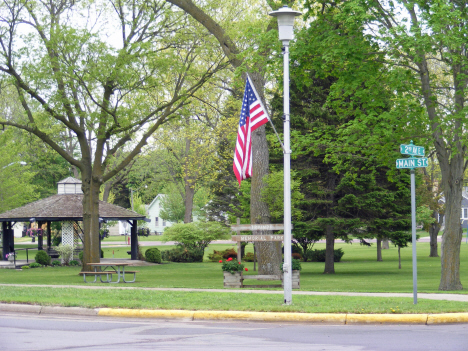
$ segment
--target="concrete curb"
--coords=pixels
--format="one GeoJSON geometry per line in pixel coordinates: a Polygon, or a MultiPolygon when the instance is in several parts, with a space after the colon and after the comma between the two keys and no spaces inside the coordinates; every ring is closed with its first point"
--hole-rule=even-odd
{"type": "Polygon", "coordinates": [[[318,324],[332,324],[336,325],[349,324],[416,324],[420,325],[441,324],[453,324],[468,323],[468,313],[419,314],[362,314],[306,313],[272,312],[221,311],[204,311],[170,310],[126,309],[101,308],[97,309],[91,309],[75,307],[40,306],[34,305],[0,303],[0,311],[26,313],[92,316],[102,316],[136,318],[149,318],[195,320],[236,320],[270,322],[294,322],[318,324]]]}

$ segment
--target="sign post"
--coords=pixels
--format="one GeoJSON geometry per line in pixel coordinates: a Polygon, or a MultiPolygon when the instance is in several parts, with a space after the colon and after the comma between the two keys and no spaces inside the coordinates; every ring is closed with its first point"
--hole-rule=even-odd
{"type": "Polygon", "coordinates": [[[416,156],[424,156],[425,152],[424,147],[414,145],[412,140],[408,146],[404,144],[400,145],[400,152],[403,154],[412,156],[412,157],[404,159],[396,159],[396,169],[404,169],[409,168],[411,177],[411,208],[412,230],[412,250],[413,272],[413,290],[414,304],[417,304],[417,267],[416,244],[416,207],[415,184],[415,168],[428,167],[428,159],[424,157],[419,158],[413,157],[416,156]]]}

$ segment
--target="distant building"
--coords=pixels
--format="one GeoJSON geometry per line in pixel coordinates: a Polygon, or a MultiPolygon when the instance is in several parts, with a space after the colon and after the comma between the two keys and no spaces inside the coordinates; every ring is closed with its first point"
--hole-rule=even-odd
{"type": "Polygon", "coordinates": [[[161,205],[161,201],[164,195],[165,194],[158,194],[153,200],[147,208],[147,216],[151,221],[147,226],[150,230],[150,232],[156,234],[161,235],[166,227],[173,225],[175,223],[164,220],[160,217],[161,205]]]}

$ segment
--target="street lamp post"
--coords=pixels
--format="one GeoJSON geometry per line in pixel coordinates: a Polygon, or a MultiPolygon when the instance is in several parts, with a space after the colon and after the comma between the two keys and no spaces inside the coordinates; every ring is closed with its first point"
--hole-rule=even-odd
{"type": "Polygon", "coordinates": [[[292,262],[291,241],[292,237],[291,232],[291,190],[290,167],[290,158],[291,154],[290,145],[290,122],[289,99],[289,43],[293,38],[293,30],[294,18],[302,13],[293,10],[286,6],[284,6],[278,10],[271,12],[270,16],[277,17],[278,23],[279,40],[283,43],[284,57],[284,109],[284,201],[284,262],[283,266],[284,278],[284,304],[289,306],[292,302],[292,262]]]}

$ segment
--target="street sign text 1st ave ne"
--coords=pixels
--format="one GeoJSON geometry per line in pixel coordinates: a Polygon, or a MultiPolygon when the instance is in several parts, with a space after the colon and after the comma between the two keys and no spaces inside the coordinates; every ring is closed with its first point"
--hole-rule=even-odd
{"type": "Polygon", "coordinates": [[[414,145],[410,144],[409,145],[403,144],[401,144],[400,147],[400,153],[403,154],[417,156],[423,156],[425,155],[425,151],[424,147],[414,145]]]}
{"type": "Polygon", "coordinates": [[[426,158],[408,158],[404,159],[397,159],[396,162],[396,168],[398,169],[407,168],[411,168],[409,169],[415,168],[428,167],[428,159],[426,158]]]}

